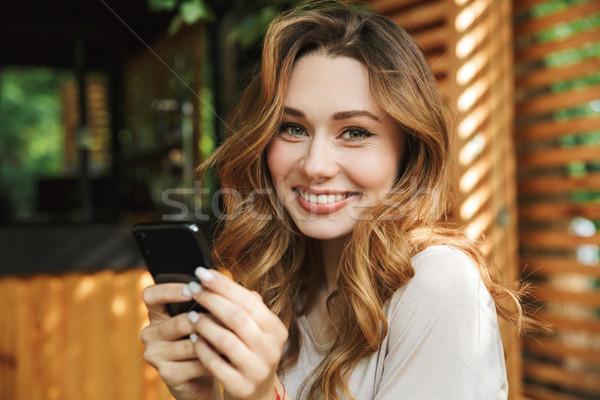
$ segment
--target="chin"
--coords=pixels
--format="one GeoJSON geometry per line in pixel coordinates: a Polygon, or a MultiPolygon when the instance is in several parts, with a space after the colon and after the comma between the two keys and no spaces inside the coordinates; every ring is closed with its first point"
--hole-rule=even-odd
{"type": "Polygon", "coordinates": [[[320,221],[300,221],[302,222],[295,221],[297,228],[307,237],[318,240],[329,240],[341,238],[347,235],[353,231],[355,223],[349,224],[340,223],[335,221],[325,221],[324,223],[320,223],[320,221]]]}

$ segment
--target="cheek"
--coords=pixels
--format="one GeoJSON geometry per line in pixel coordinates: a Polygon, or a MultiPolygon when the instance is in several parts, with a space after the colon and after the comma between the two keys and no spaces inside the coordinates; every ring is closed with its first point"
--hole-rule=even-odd
{"type": "Polygon", "coordinates": [[[351,179],[365,189],[379,196],[391,190],[396,181],[401,158],[396,152],[378,151],[360,155],[358,154],[346,163],[351,167],[346,169],[351,175],[351,179]]]}
{"type": "Polygon", "coordinates": [[[278,178],[284,178],[288,173],[291,168],[290,156],[286,156],[286,148],[281,141],[274,139],[270,145],[267,151],[267,162],[273,183],[275,184],[278,178]]]}

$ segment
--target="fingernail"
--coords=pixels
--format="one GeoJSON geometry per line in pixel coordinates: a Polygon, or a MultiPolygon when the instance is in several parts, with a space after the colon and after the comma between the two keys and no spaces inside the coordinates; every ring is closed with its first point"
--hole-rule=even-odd
{"type": "Polygon", "coordinates": [[[187,285],[185,286],[184,286],[182,290],[182,294],[187,297],[191,297],[192,295],[191,291],[190,290],[187,285]]]}
{"type": "Polygon", "coordinates": [[[195,271],[196,276],[202,281],[205,282],[210,282],[214,280],[214,277],[212,273],[207,269],[203,267],[198,267],[195,271]]]}
{"type": "Polygon", "coordinates": [[[187,290],[188,289],[190,293],[195,294],[200,293],[201,289],[201,285],[195,281],[190,281],[187,286],[187,290]]]}
{"type": "Polygon", "coordinates": [[[187,315],[189,320],[193,323],[195,323],[198,321],[199,317],[199,316],[198,312],[194,311],[190,311],[187,315]]]}
{"type": "Polygon", "coordinates": [[[198,335],[195,333],[193,333],[189,335],[189,337],[192,343],[196,343],[198,339],[198,335]]]}

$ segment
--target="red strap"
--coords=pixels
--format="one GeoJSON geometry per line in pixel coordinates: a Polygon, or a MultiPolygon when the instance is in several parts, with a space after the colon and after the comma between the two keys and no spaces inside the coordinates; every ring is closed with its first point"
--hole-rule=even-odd
{"type": "Polygon", "coordinates": [[[285,397],[286,391],[285,387],[282,382],[283,392],[283,397],[280,397],[280,396],[277,390],[276,385],[274,388],[276,396],[276,400],[285,400],[285,397]]]}

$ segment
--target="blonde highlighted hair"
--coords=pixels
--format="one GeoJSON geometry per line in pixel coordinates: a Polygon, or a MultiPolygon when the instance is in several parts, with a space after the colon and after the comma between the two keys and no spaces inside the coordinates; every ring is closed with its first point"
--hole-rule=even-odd
{"type": "Polygon", "coordinates": [[[287,84],[294,62],[304,55],[317,52],[334,57],[352,57],[367,66],[373,95],[383,109],[401,126],[406,137],[406,151],[396,185],[385,199],[368,211],[349,236],[340,261],[337,288],[326,303],[337,333],[333,346],[313,375],[315,379],[308,392],[308,398],[338,399],[340,390],[351,398],[346,381],[353,369],[362,358],[377,351],[387,333],[388,325],[382,309],[385,302],[415,275],[410,258],[432,244],[449,244],[465,252],[479,265],[482,278],[495,302],[498,314],[521,330],[536,323],[523,314],[520,303],[521,288],[500,283],[488,271],[477,242],[470,240],[460,231],[443,222],[447,208],[450,138],[446,122],[446,110],[436,88],[435,80],[419,48],[404,30],[388,19],[355,6],[334,2],[295,10],[280,16],[270,25],[264,41],[260,73],[251,81],[230,120],[227,139],[200,168],[200,172],[212,165],[223,189],[235,189],[236,195],[223,195],[224,214],[230,216],[220,222],[220,233],[213,246],[216,263],[229,270],[238,282],[262,295],[265,302],[289,329],[288,345],[280,363],[281,372],[297,361],[302,343],[297,319],[307,308],[323,277],[318,247],[314,241],[300,234],[276,196],[266,162],[266,149],[281,125],[287,84]]]}

